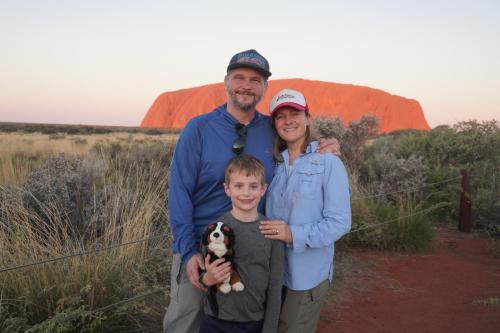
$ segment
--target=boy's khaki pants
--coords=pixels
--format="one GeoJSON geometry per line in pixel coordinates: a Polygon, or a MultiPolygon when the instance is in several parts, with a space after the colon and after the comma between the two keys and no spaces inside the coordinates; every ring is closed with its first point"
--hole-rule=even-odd
{"type": "Polygon", "coordinates": [[[322,306],[326,298],[330,285],[329,279],[327,279],[312,289],[304,291],[295,291],[284,287],[285,292],[283,305],[281,311],[279,322],[279,333],[314,333],[319,320],[322,306]]]}
{"type": "Polygon", "coordinates": [[[170,303],[167,309],[163,322],[163,333],[191,333],[199,331],[201,316],[203,312],[203,292],[195,288],[191,285],[187,276],[185,264],[181,262],[180,254],[173,254],[171,273],[170,298],[170,303]]]}

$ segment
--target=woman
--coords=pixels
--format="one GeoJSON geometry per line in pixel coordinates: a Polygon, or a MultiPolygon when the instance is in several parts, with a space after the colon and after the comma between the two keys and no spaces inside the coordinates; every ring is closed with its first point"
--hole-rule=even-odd
{"type": "Polygon", "coordinates": [[[278,164],[267,194],[266,214],[270,221],[262,221],[261,231],[267,238],[282,240],[286,245],[286,258],[284,280],[284,300],[279,325],[279,332],[295,332],[306,333],[315,331],[320,315],[320,311],[333,277],[334,243],[350,230],[351,222],[350,200],[348,180],[344,165],[338,157],[330,153],[320,154],[315,152],[318,142],[311,139],[310,126],[311,122],[306,101],[302,93],[289,89],[284,89],[274,96],[271,102],[270,109],[273,125],[277,134],[274,150],[274,156],[278,164]]]}

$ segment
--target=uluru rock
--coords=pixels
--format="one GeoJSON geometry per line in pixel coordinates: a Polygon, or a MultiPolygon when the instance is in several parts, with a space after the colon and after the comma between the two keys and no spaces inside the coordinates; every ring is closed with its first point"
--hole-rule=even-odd
{"type": "MultiPolygon", "coordinates": [[[[346,125],[351,121],[360,119],[362,115],[370,113],[378,117],[380,121],[380,128],[383,133],[401,129],[410,129],[429,130],[430,128],[418,101],[390,94],[381,90],[360,86],[301,79],[283,79],[269,81],[269,87],[263,99],[257,108],[261,113],[268,114],[270,100],[275,93],[284,88],[291,88],[301,91],[306,97],[312,116],[326,115],[340,118],[346,125]]],[[[182,128],[193,117],[209,112],[227,100],[223,83],[218,83],[198,87],[163,93],[155,100],[142,121],[141,127],[182,128]]]]}

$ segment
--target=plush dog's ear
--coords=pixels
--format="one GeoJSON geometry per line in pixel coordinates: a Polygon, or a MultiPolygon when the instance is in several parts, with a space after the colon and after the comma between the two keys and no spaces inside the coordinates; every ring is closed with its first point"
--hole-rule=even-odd
{"type": "Polygon", "coordinates": [[[226,225],[224,225],[222,229],[224,231],[228,238],[228,245],[227,243],[228,248],[232,248],[234,244],[234,239],[235,239],[233,230],[228,226],[226,225]]]}
{"type": "Polygon", "coordinates": [[[202,244],[205,246],[209,245],[208,244],[208,239],[211,232],[216,228],[216,224],[211,224],[206,227],[202,237],[202,244]]]}

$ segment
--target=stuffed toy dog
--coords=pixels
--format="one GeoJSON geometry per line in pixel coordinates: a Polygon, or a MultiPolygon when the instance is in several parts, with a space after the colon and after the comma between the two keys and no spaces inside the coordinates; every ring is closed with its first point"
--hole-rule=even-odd
{"type": "Polygon", "coordinates": [[[220,258],[224,258],[226,262],[231,261],[231,271],[230,278],[216,286],[219,291],[225,294],[229,293],[231,290],[236,291],[240,291],[244,290],[244,286],[241,281],[240,277],[236,271],[235,264],[233,260],[234,256],[234,251],[233,247],[234,243],[234,234],[232,229],[227,225],[222,222],[216,222],[207,226],[202,238],[202,243],[205,247],[206,250],[204,254],[205,258],[210,253],[210,263],[220,258]]]}

